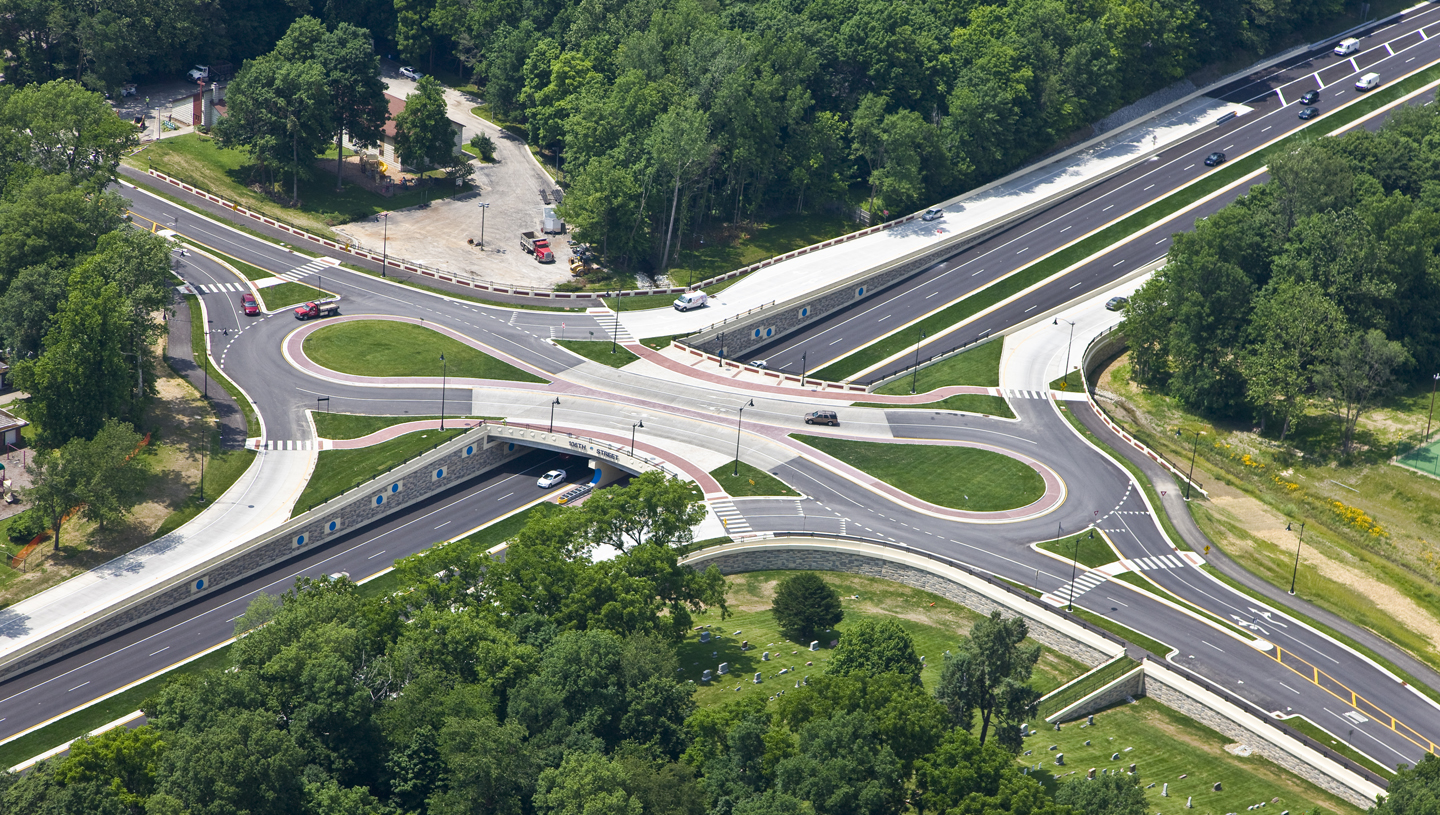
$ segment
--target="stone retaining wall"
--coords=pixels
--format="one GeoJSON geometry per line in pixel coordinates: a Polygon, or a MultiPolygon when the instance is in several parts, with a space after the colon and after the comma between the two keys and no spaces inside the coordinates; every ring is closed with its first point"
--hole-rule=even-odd
{"type": "Polygon", "coordinates": [[[25,648],[0,658],[0,679],[54,659],[107,636],[165,612],[298,554],[301,550],[362,527],[493,468],[529,449],[506,440],[491,440],[483,426],[442,445],[417,459],[295,518],[279,528],[252,539],[146,591],[69,626],[25,648]]]}

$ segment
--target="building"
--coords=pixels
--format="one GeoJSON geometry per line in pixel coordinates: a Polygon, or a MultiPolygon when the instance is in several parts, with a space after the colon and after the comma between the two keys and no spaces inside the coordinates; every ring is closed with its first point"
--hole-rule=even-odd
{"type": "MultiPolygon", "coordinates": [[[[389,105],[389,112],[382,136],[382,142],[377,151],[381,160],[385,162],[390,171],[395,169],[399,163],[395,151],[396,118],[406,107],[405,99],[386,93],[385,97],[389,105]]],[[[450,122],[454,135],[454,153],[462,153],[463,137],[463,126],[453,120],[450,122]]],[[[358,149],[348,142],[347,135],[347,147],[358,149]]]]}
{"type": "Polygon", "coordinates": [[[0,454],[24,446],[21,430],[28,425],[28,422],[15,416],[4,410],[0,410],[0,454]]]}

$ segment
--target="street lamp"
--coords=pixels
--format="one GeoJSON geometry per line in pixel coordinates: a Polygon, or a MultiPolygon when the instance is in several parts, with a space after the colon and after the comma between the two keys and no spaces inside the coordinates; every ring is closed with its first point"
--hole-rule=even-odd
{"type": "Polygon", "coordinates": [[[1057,317],[1052,324],[1057,325],[1062,320],[1070,325],[1070,334],[1067,343],[1067,354],[1065,367],[1064,380],[1068,387],[1068,377],[1070,369],[1070,355],[1073,343],[1073,334],[1075,323],[1072,321],[1057,317]]]}
{"type": "Polygon", "coordinates": [[[643,420],[641,420],[632,425],[632,445],[631,454],[633,458],[635,455],[635,439],[636,429],[644,427],[643,420]]]}
{"type": "Polygon", "coordinates": [[[725,341],[725,332],[722,331],[719,336],[719,347],[718,352],[719,366],[722,370],[724,367],[725,341]]]}
{"type": "Polygon", "coordinates": [[[738,459],[740,451],[741,433],[741,424],[743,420],[743,410],[747,407],[755,406],[752,398],[746,405],[740,407],[737,416],[737,436],[734,469],[732,476],[738,476],[738,459]]]}
{"type": "Polygon", "coordinates": [[[1431,427],[1431,421],[1433,418],[1433,413],[1435,398],[1436,384],[1440,382],[1440,373],[1435,373],[1432,377],[1432,398],[1429,411],[1427,418],[1427,428],[1422,441],[1428,440],[1431,427]]]}
{"type": "Polygon", "coordinates": [[[446,387],[448,383],[448,364],[443,353],[439,356],[442,363],[442,400],[440,422],[440,430],[444,432],[445,404],[446,387]]]}
{"type": "MultiPolygon", "coordinates": [[[[1185,487],[1184,498],[1188,501],[1190,497],[1190,487],[1193,480],[1193,471],[1197,453],[1199,437],[1206,434],[1204,431],[1196,431],[1192,451],[1192,458],[1187,476],[1187,482],[1185,487]]],[[[1176,433],[1176,438],[1183,438],[1182,434],[1182,430],[1177,428],[1176,433]]]]}
{"type": "Polygon", "coordinates": [[[803,389],[806,383],[807,363],[807,355],[808,351],[802,351],[802,371],[800,385],[803,389]]]}
{"type": "Polygon", "coordinates": [[[387,277],[386,269],[388,261],[388,212],[382,212],[377,217],[384,219],[384,226],[382,236],[382,278],[387,277]]]}
{"type": "Polygon", "coordinates": [[[914,356],[914,361],[912,373],[912,383],[911,394],[913,395],[916,391],[916,378],[918,375],[918,356],[923,340],[927,337],[923,330],[919,332],[919,338],[916,344],[914,356]]]}
{"type": "Polygon", "coordinates": [[[612,331],[612,354],[617,353],[618,334],[621,305],[622,303],[620,296],[621,292],[617,289],[614,293],[616,304],[614,329],[612,331]]]}
{"type": "MultiPolygon", "coordinates": [[[[1302,523],[1297,542],[1297,546],[1294,564],[1292,568],[1292,584],[1288,593],[1293,596],[1296,592],[1296,577],[1298,573],[1298,561],[1301,545],[1303,542],[1303,534],[1306,522],[1302,520],[1302,523]]],[[[1291,531],[1291,524],[1287,522],[1286,531],[1291,531]]]]}
{"type": "Polygon", "coordinates": [[[554,413],[555,407],[559,405],[560,401],[557,396],[550,405],[550,417],[549,432],[553,433],[553,429],[554,413]]]}
{"type": "Polygon", "coordinates": [[[482,211],[482,227],[479,245],[483,250],[484,244],[484,235],[486,212],[491,204],[485,202],[481,202],[477,204],[482,211]]]}
{"type": "MultiPolygon", "coordinates": [[[[1067,611],[1073,611],[1073,599],[1075,595],[1075,587],[1077,572],[1079,537],[1077,533],[1072,552],[1072,577],[1067,607],[1067,611]]],[[[1089,539],[1094,539],[1094,530],[1092,526],[1089,535],[1089,539]]],[[[1061,530],[1057,528],[1057,545],[1061,530]]]]}

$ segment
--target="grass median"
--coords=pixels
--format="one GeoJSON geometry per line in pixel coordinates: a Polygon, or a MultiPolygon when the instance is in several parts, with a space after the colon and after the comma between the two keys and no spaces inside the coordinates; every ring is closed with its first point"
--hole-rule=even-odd
{"type": "MultiPolygon", "coordinates": [[[[949,386],[997,387],[999,383],[999,367],[1003,346],[1003,338],[987,342],[930,366],[914,371],[911,376],[903,377],[876,389],[874,393],[885,395],[907,395],[926,392],[949,386]]],[[[973,413],[1006,418],[1016,418],[1007,402],[1001,397],[985,394],[957,394],[935,402],[911,405],[892,405],[881,403],[857,403],[856,406],[892,409],[943,410],[973,413]]]]}
{"type": "Polygon", "coordinates": [[[470,428],[457,428],[444,431],[431,430],[407,434],[394,439],[364,448],[348,450],[326,450],[318,453],[313,474],[296,503],[291,517],[299,515],[368,481],[399,466],[448,440],[465,432],[470,428]]]}
{"type": "Polygon", "coordinates": [[[777,496],[792,497],[800,495],[779,479],[762,470],[744,462],[738,462],[738,475],[733,475],[737,470],[736,462],[729,462],[710,471],[710,475],[716,479],[727,493],[733,497],[777,496]]]}
{"type": "Polygon", "coordinates": [[[278,311],[307,302],[330,297],[330,293],[309,285],[295,282],[286,282],[274,286],[258,288],[265,311],[278,311]]]}
{"type": "Polygon", "coordinates": [[[895,444],[792,434],[794,438],[853,466],[921,500],[941,506],[978,512],[1001,511],[1030,505],[1044,496],[1044,480],[1033,468],[1010,456],[971,447],[948,445],[895,444]]]}
{"type": "Polygon", "coordinates": [[[408,323],[384,320],[360,320],[323,326],[305,338],[303,351],[315,362],[329,369],[350,374],[377,377],[435,377],[445,373],[450,377],[542,383],[547,381],[431,329],[408,323]],[[446,364],[442,366],[442,354],[446,364]]]}
{"type": "Polygon", "coordinates": [[[1066,538],[1051,540],[1036,544],[1037,548],[1073,560],[1089,568],[1095,568],[1114,562],[1119,558],[1102,536],[1089,531],[1066,538]]]}
{"type": "Polygon", "coordinates": [[[555,339],[555,343],[560,346],[592,361],[616,368],[622,367],[638,359],[637,355],[623,347],[610,341],[570,340],[555,339]]]}
{"type": "MultiPolygon", "coordinates": [[[[435,420],[441,417],[424,415],[384,416],[321,412],[312,413],[318,437],[334,440],[344,440],[361,438],[388,427],[409,422],[435,420]]],[[[446,418],[460,420],[470,417],[458,416],[447,416],[446,418]]]]}
{"type": "Polygon", "coordinates": [[[909,410],[952,411],[1007,418],[1016,418],[1003,397],[981,394],[958,394],[936,402],[903,405],[897,404],[863,402],[855,403],[855,407],[876,408],[890,410],[909,410]]]}
{"type": "Polygon", "coordinates": [[[1422,70],[1402,80],[1371,93],[1357,101],[1253,153],[1236,160],[1107,227],[1009,275],[905,328],[903,334],[892,333],[814,373],[819,378],[842,382],[912,347],[918,331],[936,337],[959,323],[1051,277],[1118,242],[1172,216],[1188,206],[1267,165],[1269,156],[1280,150],[1291,150],[1297,145],[1355,121],[1381,107],[1440,78],[1440,64],[1422,70]]]}

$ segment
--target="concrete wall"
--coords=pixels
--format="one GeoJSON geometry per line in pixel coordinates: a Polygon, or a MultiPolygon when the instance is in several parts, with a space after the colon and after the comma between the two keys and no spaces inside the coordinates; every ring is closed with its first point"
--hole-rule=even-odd
{"type": "Polygon", "coordinates": [[[176,607],[298,554],[301,550],[362,527],[493,468],[529,449],[506,439],[491,439],[484,425],[421,456],[417,459],[295,518],[283,526],[247,542],[123,602],[69,626],[27,648],[8,654],[0,664],[0,678],[31,668],[176,607]]]}

